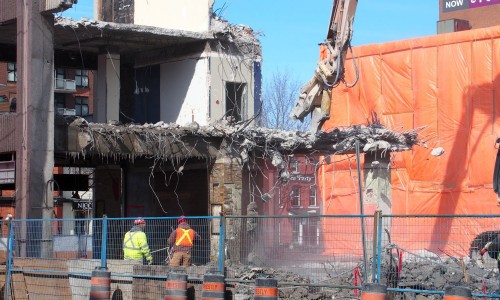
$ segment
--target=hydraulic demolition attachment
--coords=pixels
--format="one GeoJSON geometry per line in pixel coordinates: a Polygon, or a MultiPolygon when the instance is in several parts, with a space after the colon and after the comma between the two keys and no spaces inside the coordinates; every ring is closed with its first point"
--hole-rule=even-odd
{"type": "Polygon", "coordinates": [[[324,121],[329,118],[330,112],[331,89],[337,86],[340,82],[344,82],[344,64],[347,51],[350,47],[350,43],[352,36],[352,27],[357,4],[357,0],[334,0],[326,40],[320,44],[320,59],[314,72],[314,76],[302,87],[298,100],[290,115],[291,118],[302,120],[307,114],[312,113],[310,130],[315,132],[320,129],[324,121]]]}

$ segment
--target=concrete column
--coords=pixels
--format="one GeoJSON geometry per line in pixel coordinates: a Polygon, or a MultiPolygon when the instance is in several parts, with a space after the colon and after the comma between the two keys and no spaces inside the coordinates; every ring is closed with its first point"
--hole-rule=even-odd
{"type": "MultiPolygon", "coordinates": [[[[392,214],[392,208],[391,174],[390,163],[390,151],[370,151],[364,154],[364,185],[363,198],[366,214],[374,212],[371,210],[366,211],[366,208],[376,206],[375,210],[380,210],[384,214],[392,214]]],[[[370,257],[374,253],[373,249],[377,247],[374,243],[377,239],[373,237],[373,233],[371,230],[367,232],[366,239],[366,252],[370,257]]],[[[390,224],[386,222],[383,226],[388,226],[387,229],[390,230],[390,224]]],[[[373,274],[370,269],[369,272],[370,280],[372,280],[371,275],[373,274]]]]}
{"type": "Polygon", "coordinates": [[[372,151],[364,154],[364,199],[365,205],[376,205],[376,210],[381,210],[383,214],[392,214],[392,201],[391,180],[390,157],[389,152],[372,151]]]}
{"type": "MultiPolygon", "coordinates": [[[[53,202],[52,177],[54,165],[54,67],[53,28],[54,20],[52,14],[39,14],[40,0],[17,0],[17,107],[16,134],[18,141],[16,156],[16,218],[40,219],[53,217],[53,202]]],[[[27,229],[26,226],[21,226],[20,239],[28,239],[27,243],[21,243],[20,255],[48,257],[52,256],[52,227],[50,223],[45,221],[27,229]]]]}
{"type": "Polygon", "coordinates": [[[94,97],[94,122],[101,123],[106,123],[111,120],[119,120],[120,87],[120,55],[107,52],[106,54],[102,54],[98,56],[98,66],[97,75],[95,80],[94,97]]]}
{"type": "MultiPolygon", "coordinates": [[[[220,154],[213,165],[210,171],[210,203],[212,213],[214,207],[220,206],[225,215],[242,215],[242,164],[238,154],[224,148],[228,145],[222,145],[220,154]]],[[[240,244],[239,242],[241,223],[245,221],[244,219],[232,219],[230,218],[225,221],[226,228],[225,232],[226,242],[230,251],[229,256],[232,262],[240,261],[240,244]]],[[[218,246],[219,242],[219,235],[211,235],[212,252],[211,257],[217,257],[218,246]]]]}

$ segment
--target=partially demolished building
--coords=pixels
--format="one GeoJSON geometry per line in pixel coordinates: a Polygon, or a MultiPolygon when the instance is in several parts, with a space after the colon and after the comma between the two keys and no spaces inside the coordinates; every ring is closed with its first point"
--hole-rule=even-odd
{"type": "MultiPolygon", "coordinates": [[[[98,12],[100,20],[73,20],[40,13],[35,0],[18,18],[26,18],[38,25],[35,30],[27,26],[25,35],[16,35],[16,22],[3,20],[0,41],[2,60],[11,60],[17,55],[19,77],[16,112],[0,115],[0,153],[15,153],[15,185],[16,218],[53,218],[53,192],[60,189],[52,174],[54,166],[92,169],[93,205],[89,207],[94,217],[113,217],[197,215],[245,215],[249,204],[254,202],[257,213],[273,213],[272,205],[278,201],[264,202],[276,196],[272,188],[291,177],[288,171],[290,158],[297,154],[353,153],[356,139],[364,150],[403,151],[418,143],[418,131],[392,132],[377,122],[364,126],[353,126],[316,134],[275,130],[255,127],[253,122],[259,113],[261,88],[261,47],[255,33],[249,27],[232,25],[212,14],[212,1],[198,0],[196,5],[166,1],[119,1],[118,7],[113,7],[109,1],[99,1],[98,12]],[[53,77],[54,66],[94,70],[94,123],[89,123],[82,118],[54,116],[53,77]],[[176,14],[188,13],[197,15],[191,18],[176,18],[176,14]],[[173,16],[156,15],[160,10],[173,16]],[[145,11],[151,12],[149,19],[144,17],[145,11]]],[[[217,241],[219,237],[215,232],[208,240],[217,241]]]]}

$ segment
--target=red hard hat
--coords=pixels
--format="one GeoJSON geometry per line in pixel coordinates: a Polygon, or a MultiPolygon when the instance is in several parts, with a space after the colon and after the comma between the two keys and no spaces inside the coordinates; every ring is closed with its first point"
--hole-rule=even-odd
{"type": "Polygon", "coordinates": [[[142,218],[138,218],[134,221],[134,225],[136,225],[145,224],[145,220],[142,218]]]}
{"type": "Polygon", "coordinates": [[[183,215],[181,216],[180,216],[178,220],[178,224],[185,222],[187,223],[187,220],[185,216],[183,215]]]}

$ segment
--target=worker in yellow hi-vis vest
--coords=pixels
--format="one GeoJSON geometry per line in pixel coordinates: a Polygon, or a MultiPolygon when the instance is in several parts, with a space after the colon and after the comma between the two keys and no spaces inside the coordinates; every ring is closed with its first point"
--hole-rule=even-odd
{"type": "Polygon", "coordinates": [[[148,264],[152,264],[153,260],[148,244],[146,235],[144,231],[146,224],[145,220],[142,218],[138,218],[134,221],[134,225],[131,230],[126,233],[124,237],[123,244],[124,260],[133,260],[140,261],[142,264],[144,258],[148,264]]]}
{"type": "Polygon", "coordinates": [[[170,261],[170,266],[173,267],[183,266],[186,267],[191,265],[191,257],[193,245],[196,239],[201,237],[190,227],[185,216],[181,216],[178,220],[178,226],[170,235],[168,239],[168,244],[172,247],[173,253],[172,257],[170,261]]]}

